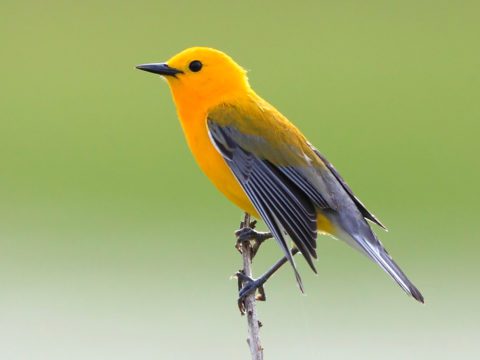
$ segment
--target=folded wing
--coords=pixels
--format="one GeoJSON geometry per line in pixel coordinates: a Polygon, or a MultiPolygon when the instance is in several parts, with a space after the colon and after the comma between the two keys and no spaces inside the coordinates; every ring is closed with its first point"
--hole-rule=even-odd
{"type": "Polygon", "coordinates": [[[317,227],[315,205],[302,189],[302,181],[298,179],[299,175],[292,169],[287,169],[276,166],[267,160],[258,157],[238,144],[236,137],[241,136],[235,128],[227,126],[222,126],[212,120],[208,120],[208,127],[211,138],[216,147],[223,157],[254,206],[272,233],[292,265],[299,285],[302,289],[302,284],[289,248],[284,236],[284,232],[291,238],[295,245],[301,252],[312,269],[316,272],[312,259],[317,257],[316,248],[317,227]]]}

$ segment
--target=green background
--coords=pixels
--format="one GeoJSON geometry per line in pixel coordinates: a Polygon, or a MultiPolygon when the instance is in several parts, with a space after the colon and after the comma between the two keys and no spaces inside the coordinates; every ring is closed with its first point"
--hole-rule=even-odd
{"type": "MultiPolygon", "coordinates": [[[[386,247],[426,296],[424,307],[409,298],[379,268],[343,244],[325,237],[319,239],[318,277],[300,261],[307,296],[300,295],[290,269],[284,269],[267,287],[268,303],[259,304],[265,359],[472,359],[480,356],[478,253],[480,249],[478,221],[480,80],[480,4],[475,1],[324,1],[320,2],[110,1],[0,1],[0,359],[247,359],[246,324],[236,308],[236,282],[229,278],[240,266],[241,259],[234,249],[233,233],[241,218],[241,211],[226,201],[200,172],[186,147],[167,86],[155,76],[134,70],[135,64],[165,60],[186,47],[204,45],[222,49],[248,69],[252,86],[291,119],[337,167],[363,201],[388,225],[390,233],[379,233],[386,247]]],[[[257,275],[281,254],[274,242],[264,246],[254,265],[257,275]]]]}

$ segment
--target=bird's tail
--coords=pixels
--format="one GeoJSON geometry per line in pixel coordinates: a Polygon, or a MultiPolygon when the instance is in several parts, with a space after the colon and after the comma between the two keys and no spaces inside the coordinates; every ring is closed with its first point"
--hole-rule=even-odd
{"type": "Polygon", "coordinates": [[[387,252],[381,243],[371,231],[368,237],[373,236],[373,239],[366,239],[362,236],[353,236],[356,244],[355,245],[371,259],[375,262],[397,282],[402,289],[418,301],[424,304],[424,299],[422,294],[408,278],[387,252]]]}

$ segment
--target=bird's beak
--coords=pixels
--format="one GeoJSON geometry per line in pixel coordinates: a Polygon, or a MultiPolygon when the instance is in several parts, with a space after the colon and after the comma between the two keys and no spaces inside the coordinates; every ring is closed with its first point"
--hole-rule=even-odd
{"type": "Polygon", "coordinates": [[[182,73],[183,73],[183,71],[170,67],[165,63],[151,63],[147,64],[143,64],[136,66],[137,69],[157,74],[164,76],[171,76],[176,77],[177,74],[182,73]]]}

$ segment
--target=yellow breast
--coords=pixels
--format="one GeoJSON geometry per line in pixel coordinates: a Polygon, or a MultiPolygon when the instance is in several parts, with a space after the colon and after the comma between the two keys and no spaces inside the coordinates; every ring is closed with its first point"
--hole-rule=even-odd
{"type": "Polygon", "coordinates": [[[258,214],[223,158],[215,148],[209,138],[207,126],[207,113],[202,111],[189,110],[178,112],[182,126],[188,145],[196,161],[202,170],[218,189],[231,201],[243,210],[258,218],[258,214]]]}

